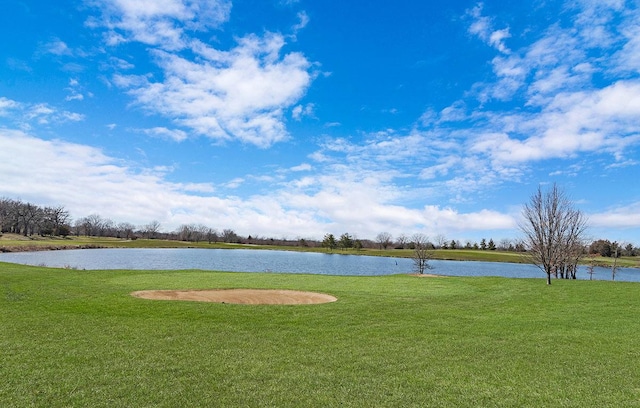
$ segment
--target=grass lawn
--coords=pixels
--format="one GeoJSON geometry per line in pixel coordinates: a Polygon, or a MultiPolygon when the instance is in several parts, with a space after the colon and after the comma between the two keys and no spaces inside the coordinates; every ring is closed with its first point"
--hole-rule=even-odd
{"type": "Polygon", "coordinates": [[[550,287],[541,279],[466,278],[421,278],[406,276],[359,277],[187,271],[85,271],[0,264],[0,407],[172,407],[201,406],[236,407],[620,407],[640,406],[639,283],[555,280],[550,287]],[[189,288],[267,288],[309,290],[332,294],[340,300],[320,305],[270,306],[144,300],[130,296],[131,291],[147,289],[185,289],[189,288]]]}

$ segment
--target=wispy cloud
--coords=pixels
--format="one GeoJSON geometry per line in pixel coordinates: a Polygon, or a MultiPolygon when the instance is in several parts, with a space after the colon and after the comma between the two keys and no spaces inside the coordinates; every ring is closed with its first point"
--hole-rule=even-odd
{"type": "Polygon", "coordinates": [[[310,19],[307,13],[303,11],[297,13],[297,16],[299,20],[299,22],[292,27],[294,34],[306,27],[310,20],[310,19]]]}
{"type": "MultiPolygon", "coordinates": [[[[65,98],[66,101],[80,101],[84,100],[85,96],[85,92],[83,88],[77,79],[73,78],[69,80],[68,87],[64,89],[69,93],[65,98]]],[[[91,97],[94,95],[90,92],[86,92],[86,96],[91,97]]]]}
{"type": "Polygon", "coordinates": [[[314,111],[315,107],[313,103],[309,103],[305,105],[296,105],[292,110],[292,116],[294,120],[298,121],[302,120],[303,117],[315,117],[314,115],[314,111]]]}
{"type": "Polygon", "coordinates": [[[58,56],[72,56],[73,52],[69,46],[63,41],[57,38],[56,38],[44,44],[41,48],[41,52],[51,54],[58,56]]]}
{"type": "Polygon", "coordinates": [[[188,134],[182,130],[178,129],[169,129],[165,127],[155,127],[153,128],[140,130],[145,134],[157,137],[167,138],[176,142],[180,142],[188,138],[188,134]]]}
{"type": "Polygon", "coordinates": [[[169,50],[179,50],[187,47],[190,40],[185,31],[190,30],[204,30],[217,27],[228,19],[231,8],[231,2],[224,0],[192,0],[188,1],[178,0],[141,0],[137,1],[125,0],[108,1],[104,0],[95,0],[93,4],[99,7],[103,12],[102,19],[90,19],[87,24],[94,27],[106,27],[105,39],[108,45],[116,45],[124,42],[135,41],[169,50]]]}
{"type": "Polygon", "coordinates": [[[493,24],[493,20],[489,17],[482,15],[483,3],[479,3],[474,7],[467,11],[467,17],[471,18],[471,23],[468,29],[469,33],[476,36],[502,53],[509,54],[510,52],[509,48],[505,45],[505,40],[511,37],[509,28],[498,29],[494,29],[493,24]]]}
{"type": "Polygon", "coordinates": [[[4,116],[8,115],[10,111],[19,108],[20,104],[17,102],[13,100],[9,99],[5,97],[0,97],[0,116],[4,116]]]}
{"type": "MultiPolygon", "coordinates": [[[[525,166],[533,162],[555,158],[568,159],[580,153],[609,154],[617,161],[624,161],[640,146],[640,101],[637,96],[640,91],[640,83],[635,77],[598,85],[593,79],[594,75],[607,75],[631,67],[634,63],[616,53],[611,61],[600,56],[612,54],[610,44],[623,42],[623,48],[635,48],[635,39],[626,33],[640,23],[639,14],[624,10],[624,2],[612,1],[608,2],[576,2],[571,5],[578,8],[578,16],[570,26],[553,25],[538,39],[531,44],[506,56],[498,54],[493,61],[495,81],[474,85],[475,95],[482,105],[471,113],[475,134],[467,139],[470,152],[490,158],[493,166],[525,166]],[[492,100],[520,101],[526,109],[504,111],[485,108],[486,103],[492,100]]],[[[491,29],[491,19],[483,16],[481,4],[468,13],[476,19],[469,30],[485,41],[491,29]]]]}
{"type": "Polygon", "coordinates": [[[24,103],[12,100],[5,97],[0,97],[0,117],[6,117],[8,123],[12,123],[19,128],[29,129],[33,126],[43,125],[58,124],[68,122],[77,122],[85,120],[85,116],[79,113],[57,108],[46,103],[24,103]]]}

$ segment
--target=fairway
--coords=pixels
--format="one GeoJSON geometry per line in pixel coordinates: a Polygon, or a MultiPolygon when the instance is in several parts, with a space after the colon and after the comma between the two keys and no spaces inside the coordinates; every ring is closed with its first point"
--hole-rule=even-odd
{"type": "Polygon", "coordinates": [[[542,279],[466,278],[419,278],[407,275],[360,277],[257,273],[233,273],[198,271],[87,271],[0,264],[0,407],[123,407],[127,406],[308,407],[621,407],[640,406],[640,318],[639,283],[555,280],[550,287],[542,279]],[[150,300],[131,296],[132,292],[146,290],[203,290],[214,289],[266,289],[315,292],[335,296],[336,302],[304,305],[262,305],[150,300]]]}

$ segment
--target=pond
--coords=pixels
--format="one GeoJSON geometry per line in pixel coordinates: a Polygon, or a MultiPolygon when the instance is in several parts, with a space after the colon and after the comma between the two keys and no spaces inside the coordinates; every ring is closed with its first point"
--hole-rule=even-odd
{"type": "MultiPolygon", "coordinates": [[[[267,272],[300,273],[336,275],[369,276],[413,273],[413,263],[412,259],[354,255],[268,250],[236,249],[184,249],[93,249],[33,252],[0,253],[0,262],[7,262],[37,266],[64,267],[91,270],[118,269],[149,270],[167,270],[190,269],[242,272],[267,272]]],[[[522,264],[468,261],[448,261],[434,260],[429,262],[434,268],[426,272],[449,276],[493,276],[527,278],[545,278],[543,272],[533,265],[522,264]]],[[[640,269],[626,268],[617,270],[616,280],[625,281],[640,281],[640,269]]],[[[611,280],[611,270],[607,268],[595,268],[594,280],[611,280]]],[[[579,267],[578,279],[589,279],[586,267],[579,267]]]]}

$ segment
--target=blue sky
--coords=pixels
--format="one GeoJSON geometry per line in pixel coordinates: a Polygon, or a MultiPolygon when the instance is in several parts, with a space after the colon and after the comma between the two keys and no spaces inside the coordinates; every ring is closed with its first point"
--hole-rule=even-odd
{"type": "Polygon", "coordinates": [[[326,232],[372,239],[383,230],[396,236],[418,233],[461,240],[517,238],[521,207],[538,187],[557,182],[589,218],[589,236],[640,244],[640,13],[637,2],[618,0],[528,1],[416,1],[194,0],[71,0],[67,1],[5,0],[0,22],[0,196],[18,198],[41,205],[63,205],[77,218],[93,214],[142,226],[156,219],[167,232],[190,222],[221,229],[230,228],[246,236],[321,238],[326,232]]]}

